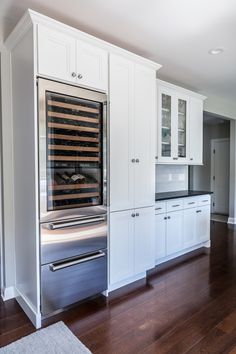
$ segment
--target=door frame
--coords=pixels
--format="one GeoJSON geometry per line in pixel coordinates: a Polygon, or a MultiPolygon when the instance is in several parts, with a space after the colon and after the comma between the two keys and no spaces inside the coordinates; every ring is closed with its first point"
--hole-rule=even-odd
{"type": "MultiPolygon", "coordinates": [[[[213,156],[214,144],[216,142],[229,142],[230,145],[230,138],[219,138],[217,139],[211,139],[211,166],[210,183],[210,187],[212,192],[214,192],[213,187],[214,189],[214,182],[213,178],[214,174],[214,160],[213,156]]],[[[214,195],[213,193],[211,200],[211,212],[215,213],[214,212],[214,195]]],[[[229,163],[230,165],[230,160],[229,163]]]]}

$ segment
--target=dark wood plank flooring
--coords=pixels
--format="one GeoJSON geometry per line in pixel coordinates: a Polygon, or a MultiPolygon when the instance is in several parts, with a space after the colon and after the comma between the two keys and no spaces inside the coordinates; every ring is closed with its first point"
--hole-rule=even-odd
{"type": "MultiPolygon", "coordinates": [[[[236,354],[236,230],[230,229],[223,223],[213,222],[211,230],[212,247],[210,253],[199,255],[178,265],[149,276],[148,280],[127,287],[114,293],[109,301],[100,296],[85,302],[58,315],[44,321],[44,326],[62,320],[81,341],[94,353],[100,354],[143,353],[176,353],[225,353],[236,354]]],[[[0,301],[0,346],[3,346],[33,332],[34,328],[14,299],[4,303],[0,301]]]]}

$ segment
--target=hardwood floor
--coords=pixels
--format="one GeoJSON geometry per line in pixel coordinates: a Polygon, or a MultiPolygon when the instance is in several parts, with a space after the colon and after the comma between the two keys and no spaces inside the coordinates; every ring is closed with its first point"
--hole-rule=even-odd
{"type": "MultiPolygon", "coordinates": [[[[44,322],[45,326],[61,319],[81,341],[94,353],[100,354],[141,353],[175,353],[225,353],[236,354],[236,230],[229,229],[225,223],[212,222],[212,245],[210,254],[202,254],[169,269],[150,276],[146,282],[117,291],[108,302],[102,297],[98,297],[79,305],[44,322]]],[[[33,332],[34,328],[14,299],[0,304],[0,346],[5,345],[33,332]]]]}

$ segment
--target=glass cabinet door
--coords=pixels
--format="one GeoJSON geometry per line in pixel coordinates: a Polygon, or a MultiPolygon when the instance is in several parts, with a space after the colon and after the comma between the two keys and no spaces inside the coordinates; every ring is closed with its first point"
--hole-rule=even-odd
{"type": "Polygon", "coordinates": [[[186,158],[186,135],[187,117],[187,101],[183,99],[178,99],[178,157],[181,158],[186,158]]]}
{"type": "Polygon", "coordinates": [[[171,157],[171,127],[171,104],[172,98],[169,94],[162,93],[161,98],[161,156],[164,157],[171,157]]]}

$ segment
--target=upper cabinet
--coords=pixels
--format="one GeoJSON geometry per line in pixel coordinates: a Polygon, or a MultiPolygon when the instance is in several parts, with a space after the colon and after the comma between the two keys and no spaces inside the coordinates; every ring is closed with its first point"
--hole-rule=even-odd
{"type": "Polygon", "coordinates": [[[157,147],[156,162],[158,163],[177,164],[202,164],[202,141],[203,119],[203,101],[204,97],[170,84],[158,80],[157,89],[158,94],[157,103],[158,101],[157,134],[157,147]]]}
{"type": "Polygon", "coordinates": [[[59,31],[43,25],[38,25],[38,71],[39,75],[51,77],[55,79],[62,80],[100,90],[107,91],[108,83],[108,54],[105,50],[80,40],[64,32],[59,31]]]}
{"type": "Polygon", "coordinates": [[[151,68],[136,63],[121,56],[113,54],[110,57],[110,205],[111,211],[115,211],[150,206],[154,205],[155,187],[155,130],[156,102],[155,98],[156,94],[156,72],[151,68]]]}

